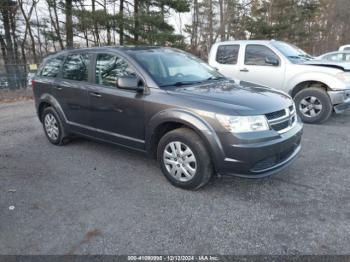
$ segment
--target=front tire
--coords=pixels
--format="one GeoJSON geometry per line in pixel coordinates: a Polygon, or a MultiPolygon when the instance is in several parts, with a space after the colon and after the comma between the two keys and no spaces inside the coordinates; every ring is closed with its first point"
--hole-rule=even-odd
{"type": "Polygon", "coordinates": [[[44,130],[45,133],[47,138],[52,144],[57,145],[63,145],[65,144],[67,140],[67,136],[65,131],[61,120],[58,114],[54,109],[53,107],[46,107],[42,113],[42,122],[44,130]]]}
{"type": "Polygon", "coordinates": [[[331,116],[333,108],[331,101],[326,91],[320,88],[311,87],[306,89],[301,90],[294,98],[298,114],[304,123],[319,124],[324,122],[331,116]]]}
{"type": "Polygon", "coordinates": [[[201,138],[193,131],[187,128],[180,128],[169,132],[162,137],[158,145],[157,154],[157,158],[161,169],[166,178],[175,186],[185,189],[195,190],[206,185],[212,176],[213,172],[213,168],[211,160],[207,150],[201,138]]]}

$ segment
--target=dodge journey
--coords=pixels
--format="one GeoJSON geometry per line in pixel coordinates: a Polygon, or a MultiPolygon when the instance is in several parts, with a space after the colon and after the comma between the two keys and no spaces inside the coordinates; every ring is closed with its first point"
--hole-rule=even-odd
{"type": "Polygon", "coordinates": [[[296,109],[291,97],[281,91],[255,86],[240,86],[225,77],[201,60],[185,52],[176,49],[156,47],[104,47],[98,48],[67,50],[51,55],[44,60],[32,82],[37,113],[47,138],[53,145],[63,145],[73,136],[83,136],[144,152],[157,160],[164,175],[173,185],[187,189],[197,189],[207,184],[215,174],[232,175],[249,178],[260,178],[282,170],[294,161],[301,148],[302,125],[296,114],[296,109]]]}

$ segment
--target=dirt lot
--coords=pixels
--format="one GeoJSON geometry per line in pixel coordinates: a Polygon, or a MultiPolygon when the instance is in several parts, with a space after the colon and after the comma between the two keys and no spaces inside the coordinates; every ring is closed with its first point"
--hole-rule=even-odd
{"type": "Polygon", "coordinates": [[[209,254],[350,254],[350,112],[335,116],[323,126],[306,125],[301,156],[289,169],[271,177],[258,180],[251,180],[227,177],[217,180],[198,192],[186,191],[172,187],[161,174],[156,163],[137,153],[125,151],[110,145],[79,139],[63,147],[52,146],[46,139],[41,126],[35,115],[33,101],[0,104],[0,254],[209,254]]]}
{"type": "Polygon", "coordinates": [[[0,103],[6,103],[18,101],[29,100],[33,99],[33,95],[32,88],[30,87],[27,88],[15,90],[4,89],[0,89],[0,103]]]}

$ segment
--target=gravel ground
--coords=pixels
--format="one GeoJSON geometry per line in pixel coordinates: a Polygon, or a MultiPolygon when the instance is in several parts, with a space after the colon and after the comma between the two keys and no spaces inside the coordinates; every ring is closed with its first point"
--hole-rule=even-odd
{"type": "Polygon", "coordinates": [[[26,88],[14,90],[4,89],[0,89],[0,103],[7,103],[12,102],[25,100],[29,100],[33,99],[33,92],[31,87],[28,87],[26,88]]]}
{"type": "Polygon", "coordinates": [[[238,255],[271,254],[350,254],[350,171],[349,167],[350,153],[350,112],[333,116],[331,120],[321,126],[306,125],[303,138],[303,149],[300,157],[290,168],[269,178],[254,180],[226,177],[217,179],[202,190],[196,192],[186,191],[172,187],[162,175],[155,162],[138,153],[128,151],[112,146],[78,138],[62,148],[49,144],[35,115],[33,101],[0,104],[0,254],[234,254],[238,255]]]}

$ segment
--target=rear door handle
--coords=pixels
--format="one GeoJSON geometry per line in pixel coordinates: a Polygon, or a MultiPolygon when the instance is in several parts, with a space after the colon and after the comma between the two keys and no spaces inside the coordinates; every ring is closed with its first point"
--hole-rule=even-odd
{"type": "Polygon", "coordinates": [[[100,94],[101,93],[96,92],[90,92],[90,95],[94,97],[98,97],[99,98],[103,96],[100,94]]]}
{"type": "Polygon", "coordinates": [[[62,90],[62,87],[60,86],[55,85],[54,87],[58,90],[62,90]]]}
{"type": "Polygon", "coordinates": [[[241,68],[240,72],[248,72],[250,71],[246,68],[242,69],[241,68]]]}

